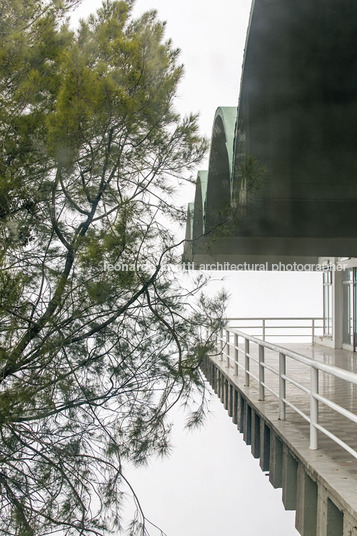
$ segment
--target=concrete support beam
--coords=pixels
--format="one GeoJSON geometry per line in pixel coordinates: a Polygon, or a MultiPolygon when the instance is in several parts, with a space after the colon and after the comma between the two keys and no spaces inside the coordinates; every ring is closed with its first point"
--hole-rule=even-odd
{"type": "Polygon", "coordinates": [[[283,455],[283,445],[281,440],[277,437],[275,433],[271,432],[270,435],[270,451],[269,474],[269,480],[274,488],[281,488],[283,482],[282,477],[283,455]]]}
{"type": "Polygon", "coordinates": [[[327,531],[326,536],[344,536],[343,528],[344,524],[344,517],[343,513],[334,503],[329,497],[327,500],[327,531]]]}
{"type": "Polygon", "coordinates": [[[213,370],[213,381],[212,386],[214,391],[217,396],[218,393],[218,374],[219,374],[217,369],[214,365],[213,370]]]}
{"type": "Polygon", "coordinates": [[[238,419],[238,428],[241,433],[243,433],[244,426],[245,408],[246,402],[244,398],[240,393],[239,396],[239,400],[238,419]]]}
{"type": "Polygon", "coordinates": [[[228,403],[229,385],[228,380],[225,378],[224,377],[223,384],[223,401],[224,407],[227,411],[228,407],[228,403]]]}
{"type": "Polygon", "coordinates": [[[229,382],[228,387],[228,413],[229,417],[232,417],[233,415],[233,405],[234,401],[233,399],[234,393],[234,389],[233,385],[229,382]]]}
{"type": "Polygon", "coordinates": [[[252,422],[252,411],[251,407],[245,399],[244,409],[244,413],[243,434],[243,438],[247,445],[251,445],[251,439],[252,435],[251,431],[252,427],[251,428],[252,422]]]}
{"type": "Polygon", "coordinates": [[[233,406],[232,419],[234,424],[238,424],[238,420],[239,402],[238,404],[239,398],[239,394],[237,390],[237,389],[234,388],[233,391],[233,406]]]}
{"type": "Polygon", "coordinates": [[[318,485],[318,493],[317,516],[317,535],[326,536],[327,532],[327,505],[328,495],[327,491],[323,485],[318,485]]]}
{"type": "Polygon", "coordinates": [[[263,419],[260,419],[260,466],[263,471],[268,471],[270,464],[270,437],[271,433],[269,428],[263,419]]]}
{"type": "Polygon", "coordinates": [[[299,463],[298,466],[297,491],[296,523],[295,525],[301,536],[317,536],[317,515],[318,493],[318,487],[316,482],[312,480],[305,470],[303,464],[299,463]]]}
{"type": "Polygon", "coordinates": [[[221,401],[222,403],[223,401],[223,375],[221,371],[219,371],[219,386],[218,395],[221,401]]]}
{"type": "Polygon", "coordinates": [[[357,536],[357,522],[356,518],[352,517],[348,512],[344,512],[343,534],[343,536],[357,536]]]}
{"type": "Polygon", "coordinates": [[[284,506],[286,510],[296,510],[297,484],[297,475],[298,463],[291,453],[288,447],[285,444],[283,447],[283,461],[282,476],[283,490],[282,497],[284,506]]]}
{"type": "Polygon", "coordinates": [[[258,414],[252,409],[251,412],[251,451],[254,458],[259,458],[260,456],[260,432],[261,420],[258,414]]]}
{"type": "Polygon", "coordinates": [[[228,380],[226,380],[225,387],[225,408],[229,414],[230,396],[230,384],[228,380]]]}

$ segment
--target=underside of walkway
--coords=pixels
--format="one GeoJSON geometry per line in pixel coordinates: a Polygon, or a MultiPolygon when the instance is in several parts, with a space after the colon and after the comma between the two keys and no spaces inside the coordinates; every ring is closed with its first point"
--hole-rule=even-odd
{"type": "MultiPolygon", "coordinates": [[[[285,401],[286,420],[279,419],[279,400],[276,395],[279,391],[279,376],[272,370],[279,371],[279,352],[264,348],[264,385],[264,400],[257,380],[259,376],[259,344],[238,343],[239,350],[233,358],[227,359],[227,345],[219,354],[208,361],[204,369],[207,377],[238,426],[248,444],[252,444],[252,454],[260,458],[261,467],[270,472],[270,480],[275,487],[282,487],[285,508],[297,510],[296,527],[303,536],[357,536],[357,459],[322,432],[318,430],[318,450],[311,450],[310,425],[302,415],[310,416],[311,400],[307,391],[310,387],[310,366],[292,359],[286,359],[286,376],[306,388],[306,392],[287,381],[285,401]],[[250,353],[249,366],[249,381],[244,369],[247,363],[246,352],[250,353]],[[281,451],[276,458],[278,443],[281,451]],[[315,505],[311,514],[311,503],[315,505]],[[292,408],[289,403],[298,410],[292,408]]],[[[280,347],[281,353],[292,351],[320,363],[355,373],[357,372],[357,355],[351,352],[326,348],[317,344],[299,343],[283,343],[280,347]]],[[[357,385],[319,370],[319,394],[357,416],[357,385]]],[[[319,401],[318,408],[318,423],[331,432],[357,453],[357,424],[319,401]]]]}

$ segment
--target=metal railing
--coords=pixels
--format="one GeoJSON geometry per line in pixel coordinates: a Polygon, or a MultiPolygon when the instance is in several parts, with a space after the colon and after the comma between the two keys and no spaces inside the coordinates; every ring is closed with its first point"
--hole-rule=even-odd
{"type": "Polygon", "coordinates": [[[248,330],[250,334],[265,340],[273,338],[278,338],[287,337],[292,338],[301,337],[310,339],[314,342],[315,337],[323,335],[323,317],[286,317],[288,318],[270,317],[261,318],[255,317],[251,317],[245,318],[242,317],[238,318],[228,318],[229,327],[241,330],[248,330]]]}
{"type": "Polygon", "coordinates": [[[228,368],[233,367],[234,375],[238,375],[240,368],[243,372],[245,385],[249,387],[251,378],[258,383],[259,393],[259,399],[263,401],[267,390],[279,401],[279,420],[286,420],[286,407],[290,408],[310,424],[310,449],[318,449],[318,430],[324,434],[348,452],[357,459],[357,451],[350,446],[325,427],[319,424],[319,403],[323,404],[335,412],[357,425],[357,415],[333,401],[320,394],[319,389],[319,376],[321,371],[335,378],[341,379],[353,385],[357,385],[357,374],[310,359],[286,348],[281,347],[248,334],[234,328],[229,327],[222,330],[217,342],[221,362],[225,359],[225,363],[228,368]],[[310,386],[303,385],[287,374],[287,360],[297,361],[309,367],[310,386]],[[309,396],[309,415],[296,406],[292,401],[287,399],[287,384],[292,385],[309,396]],[[267,370],[278,376],[278,392],[275,391],[272,384],[268,385],[265,378],[267,370]],[[270,350],[278,354],[278,369],[266,360],[266,350],[270,350]],[[252,361],[257,364],[258,372],[256,376],[252,371],[251,367],[252,361]],[[258,348],[257,356],[252,354],[251,346],[255,344],[258,348]],[[240,355],[244,358],[239,360],[240,355]]]}

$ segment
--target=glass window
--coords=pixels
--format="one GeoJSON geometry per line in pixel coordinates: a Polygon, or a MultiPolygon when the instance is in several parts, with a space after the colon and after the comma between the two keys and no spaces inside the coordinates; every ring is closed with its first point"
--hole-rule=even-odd
{"type": "Polygon", "coordinates": [[[354,270],[352,269],[346,269],[342,271],[343,281],[352,281],[354,276],[353,274],[354,270]]]}

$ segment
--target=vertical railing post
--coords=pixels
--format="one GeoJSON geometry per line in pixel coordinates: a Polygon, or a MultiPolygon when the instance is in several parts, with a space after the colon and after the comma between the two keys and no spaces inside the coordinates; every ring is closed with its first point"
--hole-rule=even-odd
{"type": "Polygon", "coordinates": [[[318,431],[315,424],[318,424],[318,401],[314,395],[317,395],[319,391],[319,372],[317,368],[310,366],[310,429],[310,449],[314,450],[318,449],[318,431]]]}
{"type": "Polygon", "coordinates": [[[262,319],[262,339],[265,340],[266,336],[266,319],[262,319]]]}
{"type": "Polygon", "coordinates": [[[238,376],[238,362],[239,356],[238,345],[239,341],[238,338],[238,334],[235,334],[234,337],[234,375],[238,376]]]}
{"type": "Polygon", "coordinates": [[[285,378],[286,374],[286,355],[280,352],[279,355],[279,420],[286,420],[286,405],[284,401],[286,398],[286,382],[285,378]]]}
{"type": "Polygon", "coordinates": [[[312,322],[312,343],[314,343],[315,335],[315,320],[313,317],[312,322]]]}
{"type": "Polygon", "coordinates": [[[249,374],[250,366],[249,351],[250,347],[249,340],[247,339],[245,339],[245,385],[248,386],[249,386],[249,381],[250,379],[249,374]]]}
{"type": "Polygon", "coordinates": [[[230,366],[230,333],[228,329],[226,329],[226,367],[229,368],[230,366]]]}
{"type": "Polygon", "coordinates": [[[223,360],[224,344],[223,335],[224,331],[223,330],[223,326],[220,331],[220,358],[221,362],[223,360]]]}
{"type": "Polygon", "coordinates": [[[265,378],[264,357],[264,353],[265,349],[263,345],[259,345],[259,400],[264,400],[265,398],[265,391],[264,386],[265,378]]]}

